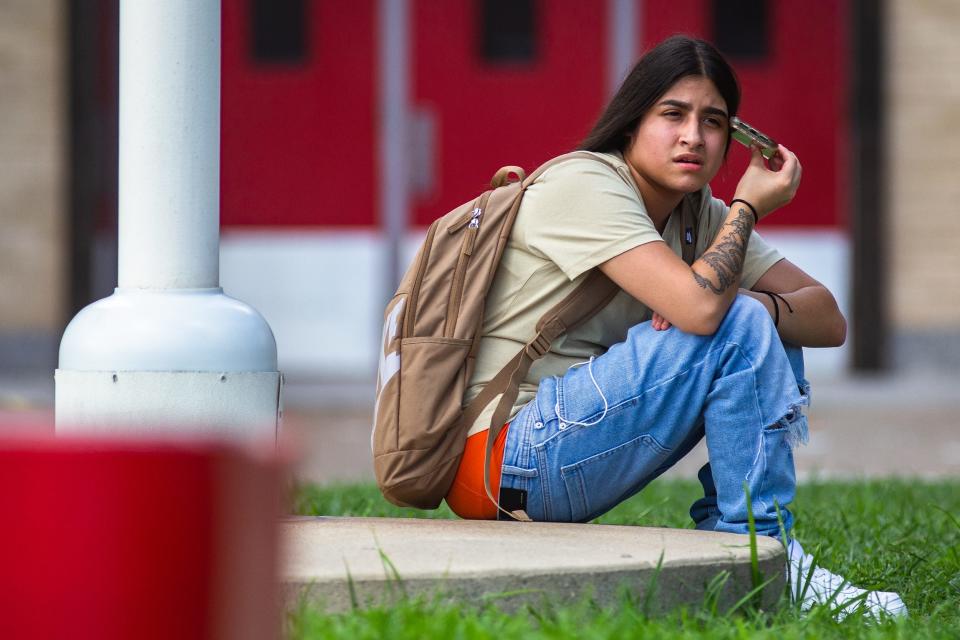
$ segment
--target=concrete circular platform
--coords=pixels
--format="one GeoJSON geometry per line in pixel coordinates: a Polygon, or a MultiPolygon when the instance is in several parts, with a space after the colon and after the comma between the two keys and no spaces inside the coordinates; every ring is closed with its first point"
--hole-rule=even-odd
{"type": "MultiPolygon", "coordinates": [[[[331,612],[351,609],[351,585],[360,605],[378,604],[399,596],[432,595],[480,604],[492,600],[505,610],[544,599],[568,604],[589,595],[602,604],[615,601],[622,586],[630,588],[638,602],[648,601],[653,610],[661,611],[685,604],[702,604],[709,584],[722,572],[729,574],[719,595],[720,606],[730,606],[752,590],[749,537],[691,530],[606,525],[377,518],[316,517],[285,519],[280,526],[285,551],[282,578],[287,607],[293,606],[303,597],[331,612]]],[[[765,579],[773,578],[762,594],[765,607],[776,602],[784,587],[785,553],[778,540],[758,538],[759,567],[765,579]]]]}

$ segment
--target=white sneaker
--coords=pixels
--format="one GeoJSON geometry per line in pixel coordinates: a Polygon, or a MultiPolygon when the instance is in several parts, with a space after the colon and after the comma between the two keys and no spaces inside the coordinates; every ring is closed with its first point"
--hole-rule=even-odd
{"type": "Polygon", "coordinates": [[[788,566],[788,576],[792,600],[800,599],[801,610],[805,611],[817,604],[827,604],[836,611],[837,619],[841,620],[849,614],[861,608],[865,608],[867,614],[875,618],[885,616],[908,616],[907,608],[898,594],[893,592],[869,591],[855,587],[844,578],[821,567],[814,567],[812,557],[804,552],[800,544],[792,539],[788,546],[789,559],[788,566]]]}

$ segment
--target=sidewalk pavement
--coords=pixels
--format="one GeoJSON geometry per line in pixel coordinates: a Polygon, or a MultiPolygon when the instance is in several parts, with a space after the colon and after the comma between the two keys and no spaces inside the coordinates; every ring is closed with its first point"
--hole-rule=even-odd
{"type": "MultiPolygon", "coordinates": [[[[812,380],[812,404],[809,412],[810,442],[794,451],[799,479],[824,478],[907,476],[927,477],[960,476],[960,372],[910,371],[875,377],[839,376],[812,380]]],[[[373,476],[370,452],[373,382],[332,383],[287,373],[281,438],[295,455],[294,474],[303,482],[370,481],[373,476]]],[[[29,423],[35,432],[52,433],[53,372],[27,375],[0,374],[0,428],[29,423]]],[[[698,469],[707,459],[703,443],[666,474],[670,477],[694,478],[698,469]]]]}

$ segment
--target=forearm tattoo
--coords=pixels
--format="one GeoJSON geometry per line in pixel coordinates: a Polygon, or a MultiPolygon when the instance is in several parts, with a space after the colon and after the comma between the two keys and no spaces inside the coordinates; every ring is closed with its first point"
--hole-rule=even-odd
{"type": "Polygon", "coordinates": [[[710,290],[719,296],[732,286],[737,286],[742,270],[747,246],[754,224],[752,213],[743,207],[737,209],[737,217],[726,223],[724,227],[732,227],[732,231],[699,258],[716,272],[717,286],[709,279],[705,278],[695,271],[693,273],[695,280],[700,287],[710,290]]]}

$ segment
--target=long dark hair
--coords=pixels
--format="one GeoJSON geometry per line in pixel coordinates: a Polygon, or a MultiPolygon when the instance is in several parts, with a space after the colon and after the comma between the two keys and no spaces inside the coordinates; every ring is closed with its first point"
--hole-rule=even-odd
{"type": "Polygon", "coordinates": [[[740,88],[734,70],[715,47],[708,42],[682,35],[674,35],[660,43],[640,58],[578,149],[597,152],[625,151],[629,138],[644,114],[679,80],[688,76],[702,76],[710,79],[726,102],[729,117],[737,115],[740,100],[740,88]]]}

